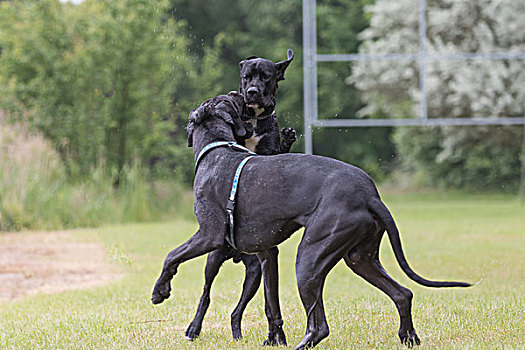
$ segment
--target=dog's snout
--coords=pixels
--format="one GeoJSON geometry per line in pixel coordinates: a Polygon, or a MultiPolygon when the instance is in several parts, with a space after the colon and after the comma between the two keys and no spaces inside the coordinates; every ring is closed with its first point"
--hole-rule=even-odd
{"type": "Polygon", "coordinates": [[[251,87],[247,89],[247,94],[250,96],[256,96],[259,92],[257,88],[255,87],[251,87]]]}

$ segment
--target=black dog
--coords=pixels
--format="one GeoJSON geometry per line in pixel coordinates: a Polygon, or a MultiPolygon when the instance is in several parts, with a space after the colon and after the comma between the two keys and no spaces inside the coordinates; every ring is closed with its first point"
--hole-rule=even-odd
{"type": "MultiPolygon", "coordinates": [[[[283,73],[293,58],[293,54],[287,58],[286,64],[268,64],[261,68],[270,69],[268,73],[263,70],[260,74],[268,74],[277,75],[272,70],[279,70],[279,78],[275,80],[270,80],[268,86],[260,87],[261,90],[273,92],[267,97],[267,101],[253,101],[254,95],[235,92],[231,92],[227,95],[221,95],[204,102],[192,113],[199,116],[198,118],[205,118],[220,115],[233,115],[238,124],[243,123],[243,126],[235,128],[247,132],[235,135],[237,142],[262,155],[269,155],[281,153],[288,153],[293,143],[296,139],[296,131],[290,128],[283,128],[281,132],[282,142],[280,138],[277,120],[275,113],[275,95],[277,91],[277,81],[284,79],[283,73]]],[[[196,314],[186,331],[185,335],[188,340],[193,340],[199,336],[203,320],[210,303],[210,294],[211,286],[223,263],[232,258],[235,264],[242,261],[245,266],[245,277],[241,297],[231,316],[231,325],[233,338],[237,340],[242,338],[241,323],[243,313],[248,303],[252,300],[260,285],[261,277],[261,270],[258,258],[254,255],[243,254],[225,243],[223,247],[209,253],[205,269],[205,283],[196,314]]],[[[241,69],[241,77],[247,74],[242,69],[247,61],[257,59],[267,61],[255,57],[251,57],[240,63],[241,69]]],[[[240,92],[246,92],[245,88],[241,85],[240,92]]]]}
{"type": "Polygon", "coordinates": [[[249,130],[253,128],[254,132],[253,135],[240,143],[258,154],[268,155],[282,153],[288,153],[292,144],[296,139],[295,131],[289,128],[281,130],[282,142],[279,144],[277,121],[275,114],[275,100],[279,81],[284,80],[284,73],[294,56],[293,51],[289,49],[287,53],[287,60],[278,63],[274,63],[268,60],[252,56],[245,60],[240,62],[241,81],[239,90],[245,103],[248,107],[247,113],[242,114],[242,120],[250,124],[245,124],[249,130]]]}
{"type": "MultiPolygon", "coordinates": [[[[468,283],[429,281],[416,274],[409,266],[402,250],[399,233],[390,212],[383,203],[371,178],[360,169],[336,160],[318,156],[297,154],[285,154],[252,158],[247,162],[238,184],[237,201],[235,211],[235,242],[231,240],[227,230],[226,205],[235,169],[247,155],[228,146],[211,149],[202,159],[197,169],[194,185],[195,199],[195,212],[200,229],[186,242],[169,253],[165,260],[161,274],[153,288],[152,301],[156,305],[169,297],[171,290],[171,281],[181,263],[222,247],[225,241],[246,253],[258,254],[264,278],[265,309],[269,324],[268,344],[286,344],[278,296],[277,245],[283,242],[302,226],[306,228],[297,252],[296,273],[299,292],[307,317],[306,334],[296,350],[314,346],[327,336],[329,332],[324,310],[322,292],[327,273],[342,259],[356,273],[388,295],[396,305],[400,316],[399,335],[401,342],[409,346],[420,343],[413,326],[411,314],[412,292],[396,283],[384,270],[379,261],[378,251],[382,236],[386,230],[396,258],[404,272],[417,283],[431,287],[469,287],[468,283]]],[[[188,134],[196,158],[204,147],[215,141],[235,142],[235,134],[247,133],[239,121],[234,120],[235,116],[224,114],[214,116],[189,114],[188,134]]],[[[249,77],[243,77],[242,86],[250,87],[249,77]]]]}

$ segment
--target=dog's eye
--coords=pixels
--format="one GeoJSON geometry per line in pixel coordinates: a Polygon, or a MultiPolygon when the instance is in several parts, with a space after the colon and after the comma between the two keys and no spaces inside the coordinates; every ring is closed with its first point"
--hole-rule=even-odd
{"type": "Polygon", "coordinates": [[[249,80],[251,77],[251,75],[249,74],[245,74],[243,77],[244,79],[249,80]]]}
{"type": "Polygon", "coordinates": [[[262,72],[261,75],[262,79],[267,80],[270,78],[270,75],[264,72],[262,72]]]}

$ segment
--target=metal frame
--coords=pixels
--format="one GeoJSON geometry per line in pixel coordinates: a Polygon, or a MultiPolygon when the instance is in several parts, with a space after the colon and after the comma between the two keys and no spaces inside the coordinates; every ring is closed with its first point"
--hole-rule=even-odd
{"type": "MultiPolygon", "coordinates": [[[[426,68],[428,60],[468,60],[477,59],[488,60],[511,59],[525,59],[525,52],[511,53],[503,52],[483,54],[471,53],[439,54],[427,54],[425,45],[426,39],[426,0],[419,0],[419,52],[415,54],[396,54],[374,55],[348,54],[317,54],[316,0],[303,0],[303,9],[304,91],[304,127],[305,153],[313,154],[312,127],[363,127],[386,126],[424,126],[447,125],[525,125],[525,117],[498,117],[474,118],[428,118],[428,113],[426,83],[426,68]],[[364,119],[320,119],[318,113],[318,95],[317,62],[339,62],[362,61],[367,60],[405,60],[418,61],[420,69],[421,108],[419,118],[396,118],[364,119]]],[[[525,153],[522,157],[525,165],[525,153]]],[[[524,137],[524,150],[525,148],[525,135],[524,137]]]]}

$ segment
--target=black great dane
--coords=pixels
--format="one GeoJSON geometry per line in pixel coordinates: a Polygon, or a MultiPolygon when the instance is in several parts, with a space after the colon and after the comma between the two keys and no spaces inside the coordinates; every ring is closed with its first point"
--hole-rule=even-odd
{"type": "MultiPolygon", "coordinates": [[[[169,253],[165,259],[162,271],[153,289],[152,302],[158,305],[170,296],[172,279],[181,263],[210,252],[223,246],[225,241],[244,253],[256,254],[260,261],[264,278],[265,310],[269,324],[269,335],[266,344],[286,344],[278,295],[277,246],[302,227],[306,228],[297,251],[296,274],[299,293],[307,318],[305,336],[295,349],[311,348],[328,336],[329,330],[325,315],[322,294],[326,276],[341,259],[357,274],[387,294],[394,301],[400,316],[399,335],[401,342],[409,346],[421,343],[413,327],[411,312],[412,292],[396,283],[384,270],[379,260],[378,251],[382,236],[386,231],[397,261],[409,278],[422,285],[430,287],[467,287],[472,285],[462,282],[430,281],[416,274],[409,266],[403,252],[397,227],[389,211],[383,203],[372,179],[361,169],[333,159],[314,155],[292,154],[252,157],[247,162],[238,182],[237,200],[234,214],[235,224],[234,237],[230,236],[226,211],[227,201],[235,171],[248,155],[231,147],[212,148],[199,162],[194,183],[195,211],[200,229],[187,241],[169,253]]],[[[214,115],[190,113],[187,131],[196,158],[205,147],[217,141],[235,142],[236,134],[247,133],[235,115],[222,114],[214,115]]],[[[246,91],[250,88],[251,81],[265,79],[252,67],[252,75],[246,73],[242,83],[246,91]]],[[[249,64],[255,66],[260,62],[256,60],[249,64]]],[[[257,91],[261,96],[265,91],[257,91]]]]}
{"type": "MultiPolygon", "coordinates": [[[[200,118],[205,118],[222,114],[230,115],[240,126],[236,127],[236,142],[261,155],[270,155],[282,153],[288,153],[296,138],[296,131],[290,128],[284,128],[279,132],[277,118],[275,114],[275,103],[278,81],[284,80],[284,72],[293,58],[292,53],[286,61],[275,63],[252,56],[240,62],[241,78],[252,73],[242,68],[250,66],[249,61],[258,60],[259,65],[254,66],[261,76],[267,78],[252,83],[249,90],[241,84],[239,92],[233,91],[226,95],[220,95],[204,102],[196,109],[191,112],[200,118]],[[263,91],[269,94],[257,94],[253,91],[263,91]]],[[[224,262],[231,259],[236,263],[242,262],[245,267],[245,275],[241,297],[231,316],[232,337],[237,340],[242,338],[241,326],[242,316],[247,304],[252,300],[259,288],[262,274],[259,259],[254,255],[243,254],[226,243],[222,247],[209,253],[205,269],[205,283],[195,316],[184,334],[188,340],[193,340],[198,337],[201,331],[203,320],[210,303],[210,293],[212,284],[224,262]]]]}

